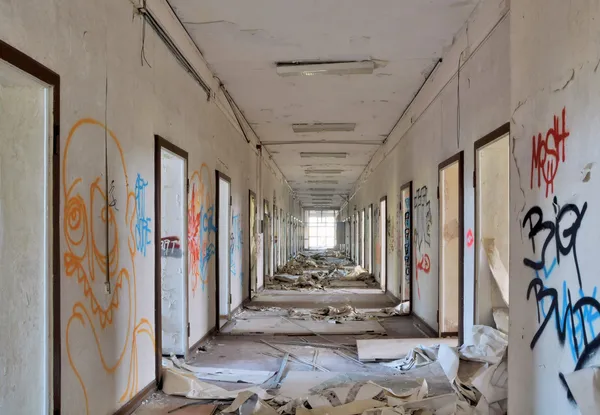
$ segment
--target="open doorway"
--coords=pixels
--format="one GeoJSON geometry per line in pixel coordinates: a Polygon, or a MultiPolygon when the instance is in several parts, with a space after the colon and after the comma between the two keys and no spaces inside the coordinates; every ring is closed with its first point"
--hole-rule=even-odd
{"type": "Polygon", "coordinates": [[[359,227],[361,236],[360,239],[360,245],[361,247],[360,252],[361,258],[360,256],[361,263],[360,265],[364,268],[366,268],[365,255],[365,244],[366,240],[365,225],[365,210],[364,207],[360,214],[360,225],[359,227]]]}
{"type": "Polygon", "coordinates": [[[248,204],[249,212],[249,236],[250,242],[249,246],[250,252],[249,268],[250,274],[250,281],[249,298],[252,298],[253,293],[256,293],[257,289],[257,257],[258,253],[257,246],[257,228],[256,226],[257,214],[256,195],[253,191],[249,190],[249,206],[248,204]]]}
{"type": "Polygon", "coordinates": [[[463,255],[464,251],[463,242],[463,196],[464,191],[463,168],[463,153],[462,151],[439,165],[438,188],[439,210],[439,296],[438,313],[439,333],[440,337],[459,336],[459,341],[462,345],[463,305],[463,255]]]}
{"type": "Polygon", "coordinates": [[[264,276],[270,276],[272,271],[272,228],[271,230],[272,223],[270,215],[269,204],[267,200],[264,200],[263,213],[263,246],[264,244],[263,252],[264,276]]]}
{"type": "Polygon", "coordinates": [[[277,272],[277,270],[280,264],[279,259],[279,240],[278,242],[279,234],[279,224],[280,226],[278,210],[277,206],[273,203],[273,221],[274,219],[273,226],[273,246],[272,244],[273,250],[273,273],[277,272]]]}
{"type": "Polygon", "coordinates": [[[216,193],[216,209],[217,233],[216,231],[217,244],[215,256],[217,265],[216,269],[217,303],[217,327],[220,328],[229,320],[231,311],[231,296],[230,253],[231,211],[231,178],[216,170],[216,180],[217,184],[216,193]]]}
{"type": "Polygon", "coordinates": [[[157,314],[156,333],[161,337],[156,349],[163,355],[171,355],[186,356],[189,348],[187,254],[187,185],[188,153],[158,135],[155,138],[155,166],[156,184],[155,188],[157,231],[161,240],[157,242],[156,252],[157,272],[155,278],[157,286],[156,299],[157,314]]]}
{"type": "MultiPolygon", "coordinates": [[[[1,395],[3,413],[60,413],[60,361],[61,345],[60,310],[59,195],[59,103],[60,79],[58,75],[0,40],[0,178],[0,280],[2,284],[0,295],[0,358],[3,362],[5,391],[1,395]],[[7,357],[12,358],[12,363],[7,365],[7,357]]],[[[77,208],[66,219],[65,230],[68,243],[77,239],[84,225],[78,200],[77,208]],[[73,229],[73,222],[82,223],[81,228],[73,229]]]]}
{"type": "Polygon", "coordinates": [[[509,124],[506,124],[475,143],[475,168],[473,184],[475,188],[475,230],[473,238],[475,257],[475,301],[474,323],[496,327],[504,332],[508,331],[509,249],[509,163],[510,157],[509,124]]]}
{"type": "Polygon", "coordinates": [[[354,216],[354,230],[355,242],[354,257],[354,261],[358,264],[360,264],[360,244],[359,240],[360,236],[359,227],[359,215],[357,211],[354,216]]]}
{"type": "Polygon", "coordinates": [[[380,238],[381,256],[380,281],[382,290],[387,291],[387,196],[385,196],[380,199],[380,230],[379,234],[380,238]]]}
{"type": "Polygon", "coordinates": [[[373,210],[373,206],[374,205],[370,204],[367,211],[366,226],[366,231],[367,241],[366,245],[367,249],[367,269],[372,275],[373,271],[373,235],[372,226],[373,210]]]}

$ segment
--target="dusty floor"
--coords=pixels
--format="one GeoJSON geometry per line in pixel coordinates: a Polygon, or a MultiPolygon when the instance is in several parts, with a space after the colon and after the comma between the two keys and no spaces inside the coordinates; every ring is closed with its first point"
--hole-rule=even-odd
{"type": "MultiPolygon", "coordinates": [[[[418,323],[411,316],[377,317],[386,334],[330,335],[287,335],[283,333],[274,335],[257,334],[235,335],[227,333],[236,322],[230,322],[200,350],[195,351],[186,363],[196,366],[275,371],[280,369],[283,353],[262,342],[267,342],[307,361],[315,363],[332,372],[357,377],[363,376],[363,380],[389,381],[411,387],[418,386],[417,380],[427,379],[430,396],[453,392],[439,362],[403,373],[394,370],[377,363],[361,363],[356,361],[356,340],[378,338],[423,338],[427,336],[419,327],[418,323]]],[[[331,306],[338,307],[349,305],[360,311],[389,308],[397,305],[397,301],[380,290],[372,288],[337,287],[314,291],[280,290],[265,290],[256,295],[248,305],[253,309],[243,311],[242,318],[250,320],[287,315],[289,309],[313,309],[331,306]],[[256,308],[268,308],[268,310],[256,310],[256,308]]],[[[213,408],[205,404],[189,406],[182,409],[177,408],[195,401],[185,398],[169,396],[157,391],[138,408],[134,414],[143,415],[174,413],[179,415],[192,414],[210,414],[213,408]]],[[[290,359],[284,371],[283,380],[290,371],[314,372],[314,377],[330,376],[312,367],[290,359]]],[[[210,382],[228,390],[244,389],[249,384],[210,382]]]]}

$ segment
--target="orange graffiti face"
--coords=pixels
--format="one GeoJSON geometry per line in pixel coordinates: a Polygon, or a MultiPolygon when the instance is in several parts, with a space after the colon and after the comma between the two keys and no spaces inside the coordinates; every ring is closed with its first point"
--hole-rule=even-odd
{"type": "MultiPolygon", "coordinates": [[[[75,124],[70,131],[65,145],[62,164],[62,184],[64,200],[63,231],[65,245],[63,259],[67,283],[79,288],[80,298],[71,306],[71,314],[66,327],[66,349],[71,369],[81,386],[85,402],[85,412],[89,414],[89,403],[85,378],[78,369],[85,367],[90,374],[89,368],[96,364],[108,374],[117,377],[127,377],[127,383],[119,396],[121,402],[131,399],[139,390],[137,360],[138,334],[146,334],[154,348],[154,335],[152,326],[146,318],[137,318],[135,259],[136,253],[136,242],[133,228],[136,216],[135,197],[130,188],[122,149],[116,136],[101,123],[92,119],[82,119],[75,124]],[[104,160],[94,164],[94,160],[77,158],[71,154],[93,154],[95,146],[104,146],[104,135],[108,136],[107,150],[117,155],[120,162],[119,168],[111,171],[120,190],[114,198],[114,203],[107,203],[104,160]],[[79,337],[86,332],[91,335],[96,345],[97,361],[82,357],[81,353],[72,354],[74,345],[80,345],[85,339],[78,338],[76,342],[72,341],[71,334],[74,329],[79,337]],[[120,232],[127,236],[128,246],[121,250],[120,242],[123,237],[120,232]],[[112,290],[108,296],[105,292],[105,282],[109,279],[112,290]],[[113,324],[116,319],[121,323],[118,328],[113,324]]],[[[65,290],[72,290],[67,284],[65,290]]]]}

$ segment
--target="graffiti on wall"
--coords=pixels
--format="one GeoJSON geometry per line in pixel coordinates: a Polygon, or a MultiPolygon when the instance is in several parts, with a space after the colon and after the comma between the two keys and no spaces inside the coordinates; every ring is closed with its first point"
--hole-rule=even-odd
{"type": "Polygon", "coordinates": [[[79,295],[70,309],[65,331],[65,345],[70,369],[81,386],[86,413],[90,413],[88,390],[85,378],[95,364],[108,375],[120,379],[126,378],[126,382],[114,380],[113,385],[122,385],[117,395],[119,402],[129,401],[140,389],[138,379],[138,344],[143,334],[151,344],[151,351],[155,348],[153,327],[148,319],[138,316],[135,263],[136,257],[141,251],[136,225],[143,219],[149,220],[144,211],[138,212],[137,186],[130,188],[123,150],[115,134],[95,119],[80,119],[70,130],[65,144],[62,162],[62,185],[64,201],[63,222],[64,247],[63,266],[66,277],[66,285],[63,290],[79,289],[79,295]],[[108,192],[103,186],[104,165],[95,173],[90,166],[85,170],[85,178],[80,175],[81,161],[70,152],[92,144],[94,138],[106,135],[110,148],[116,148],[120,165],[114,173],[118,183],[124,183],[125,198],[124,209],[118,210],[108,203],[108,192]],[[86,343],[80,333],[87,333],[96,346],[93,353],[97,353],[97,363],[88,357],[82,360],[81,345],[86,343]],[[108,276],[111,287],[110,295],[105,293],[105,281],[108,276]],[[127,245],[121,246],[126,239],[127,245]]]}
{"type": "MultiPolygon", "coordinates": [[[[151,244],[150,233],[151,233],[150,226],[151,219],[146,214],[146,188],[148,185],[148,181],[145,181],[139,173],[137,175],[135,187],[136,221],[135,225],[136,245],[138,251],[144,256],[146,256],[147,246],[151,244]]],[[[116,205],[116,200],[113,195],[114,205],[116,205]]]]}
{"type": "Polygon", "coordinates": [[[553,126],[546,131],[545,138],[541,132],[532,137],[531,173],[530,180],[530,188],[533,189],[535,184],[535,179],[537,176],[537,187],[541,188],[543,179],[545,186],[545,197],[554,192],[554,180],[558,172],[559,164],[566,162],[566,140],[570,134],[566,129],[566,108],[563,108],[560,120],[558,115],[553,117],[553,126]]]}
{"type": "Polygon", "coordinates": [[[416,260],[417,265],[415,268],[415,278],[417,289],[418,298],[420,298],[419,273],[429,274],[430,270],[430,259],[427,252],[430,247],[431,239],[432,218],[430,201],[428,197],[428,189],[426,185],[416,190],[414,201],[414,214],[415,226],[414,233],[416,260]]]}
{"type": "Polygon", "coordinates": [[[243,236],[241,218],[241,214],[234,214],[232,218],[232,227],[230,235],[230,272],[232,277],[239,277],[241,283],[243,280],[242,257],[243,236]]]}
{"type": "Polygon", "coordinates": [[[403,240],[403,244],[398,246],[403,246],[404,260],[403,262],[404,266],[404,287],[403,300],[407,300],[410,299],[411,269],[411,229],[411,201],[410,196],[404,197],[404,214],[400,213],[403,217],[403,225],[398,229],[404,229],[401,232],[403,240]]]}
{"type": "Polygon", "coordinates": [[[209,268],[209,264],[215,253],[215,245],[213,241],[216,230],[214,219],[214,206],[211,175],[207,165],[203,163],[200,170],[192,173],[190,180],[190,187],[188,203],[188,246],[189,254],[188,265],[191,282],[192,294],[194,297],[199,285],[201,286],[203,293],[207,284],[209,268]]]}
{"type": "MultiPolygon", "coordinates": [[[[564,203],[555,195],[548,207],[533,205],[525,214],[522,225],[531,244],[531,254],[523,259],[524,266],[531,272],[533,277],[527,288],[526,295],[527,301],[535,301],[538,327],[531,340],[529,347],[533,350],[541,344],[554,338],[570,357],[571,362],[566,364],[568,370],[577,371],[588,367],[600,347],[600,303],[597,298],[596,275],[589,275],[582,270],[578,254],[578,235],[589,211],[587,201],[579,202],[572,200],[564,203]],[[556,337],[548,334],[541,338],[545,332],[552,332],[556,337]]],[[[565,161],[565,139],[571,134],[566,131],[566,109],[562,110],[561,126],[558,117],[554,116],[554,126],[547,131],[545,139],[539,134],[533,137],[531,181],[531,188],[535,187],[534,174],[538,179],[538,188],[541,188],[542,178],[545,185],[545,196],[555,192],[554,183],[560,163],[565,161]]],[[[565,380],[564,367],[557,374],[557,380],[565,387],[567,399],[575,402],[565,380]]]]}
{"type": "Polygon", "coordinates": [[[395,242],[396,236],[395,223],[389,215],[386,220],[387,238],[387,245],[388,251],[389,253],[393,253],[395,249],[395,242]]]}

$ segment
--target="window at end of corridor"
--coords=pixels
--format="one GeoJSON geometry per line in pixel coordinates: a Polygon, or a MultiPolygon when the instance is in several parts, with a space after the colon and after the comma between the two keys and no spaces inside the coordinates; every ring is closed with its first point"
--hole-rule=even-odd
{"type": "Polygon", "coordinates": [[[334,248],[336,244],[335,236],[336,225],[335,220],[337,212],[333,210],[307,210],[305,213],[305,221],[307,231],[305,235],[305,246],[309,249],[319,249],[334,248]]]}

